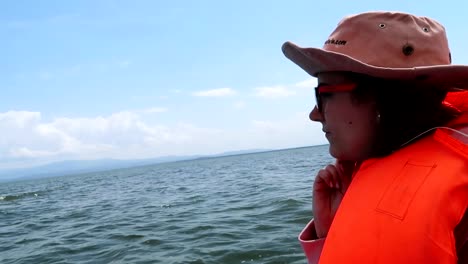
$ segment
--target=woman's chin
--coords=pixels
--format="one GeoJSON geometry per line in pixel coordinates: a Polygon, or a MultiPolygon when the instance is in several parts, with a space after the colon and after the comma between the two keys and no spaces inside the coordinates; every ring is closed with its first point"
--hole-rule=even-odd
{"type": "Polygon", "coordinates": [[[340,153],[332,143],[330,141],[329,148],[329,152],[331,156],[338,159],[341,156],[340,153]]]}
{"type": "Polygon", "coordinates": [[[353,157],[352,153],[348,153],[335,145],[335,144],[330,143],[329,148],[329,152],[331,156],[339,160],[352,160],[353,157]]]}

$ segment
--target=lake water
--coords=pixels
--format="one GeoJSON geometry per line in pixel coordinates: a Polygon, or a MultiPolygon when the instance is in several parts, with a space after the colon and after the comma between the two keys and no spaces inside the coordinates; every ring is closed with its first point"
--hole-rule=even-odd
{"type": "Polygon", "coordinates": [[[297,235],[311,217],[311,188],[316,171],[331,161],[326,145],[321,146],[215,158],[159,164],[150,166],[71,176],[5,183],[0,184],[0,263],[206,263],[305,263],[306,259],[297,240],[297,235]]]}

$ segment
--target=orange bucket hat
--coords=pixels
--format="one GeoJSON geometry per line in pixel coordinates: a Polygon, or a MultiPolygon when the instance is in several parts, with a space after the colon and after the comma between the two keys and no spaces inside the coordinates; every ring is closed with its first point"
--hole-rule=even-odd
{"type": "Polygon", "coordinates": [[[290,42],[283,43],[282,49],[285,56],[295,63],[312,76],[317,76],[319,72],[342,71],[363,74],[379,78],[426,83],[453,91],[462,89],[468,91],[468,65],[451,65],[451,56],[444,27],[434,19],[397,12],[367,12],[346,17],[341,21],[324,44],[323,48],[302,48],[290,42]]]}

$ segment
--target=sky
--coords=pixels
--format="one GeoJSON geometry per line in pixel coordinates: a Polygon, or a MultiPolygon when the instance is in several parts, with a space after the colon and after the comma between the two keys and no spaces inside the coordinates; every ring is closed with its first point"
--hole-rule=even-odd
{"type": "Polygon", "coordinates": [[[283,56],[280,46],[287,40],[302,46],[320,47],[340,20],[346,15],[373,10],[396,10],[434,18],[446,27],[454,64],[468,64],[467,31],[464,19],[468,5],[467,1],[332,1],[295,0],[285,1],[267,0],[247,1],[183,0],[129,1],[94,0],[70,1],[49,0],[37,1],[6,0],[0,2],[0,33],[2,37],[0,55],[0,169],[31,166],[59,160],[118,159],[139,159],[175,155],[214,154],[229,151],[252,149],[277,149],[309,146],[327,143],[319,125],[308,120],[308,115],[315,104],[313,89],[317,81],[283,56]]]}

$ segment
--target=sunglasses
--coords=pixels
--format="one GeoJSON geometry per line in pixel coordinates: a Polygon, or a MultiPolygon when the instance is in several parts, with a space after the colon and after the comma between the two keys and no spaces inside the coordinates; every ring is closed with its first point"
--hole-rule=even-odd
{"type": "Polygon", "coordinates": [[[322,98],[324,94],[328,94],[338,92],[346,92],[353,91],[357,86],[357,84],[345,84],[333,85],[321,84],[315,88],[316,105],[319,112],[322,112],[323,108],[323,98],[322,98]]]}

